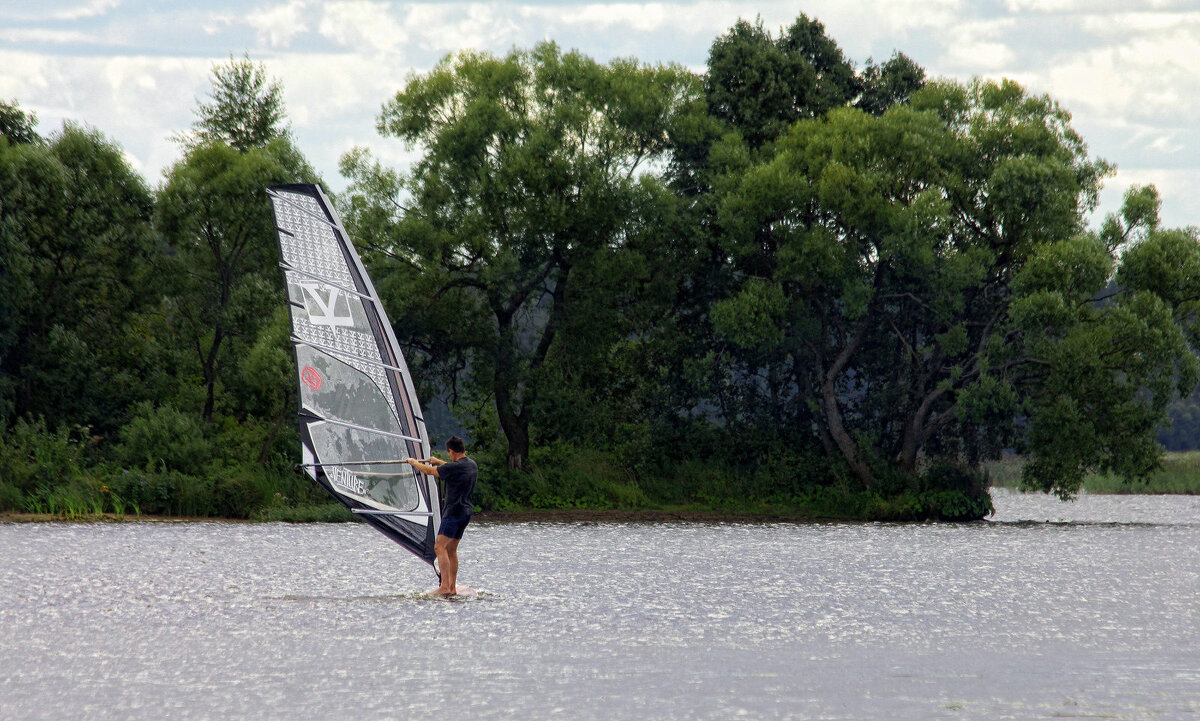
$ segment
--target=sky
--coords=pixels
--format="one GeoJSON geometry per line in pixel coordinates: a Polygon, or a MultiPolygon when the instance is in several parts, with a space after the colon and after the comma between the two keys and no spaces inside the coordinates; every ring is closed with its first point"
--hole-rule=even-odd
{"type": "Polygon", "coordinates": [[[517,2],[414,2],[287,0],[0,0],[0,97],[37,113],[39,133],[50,135],[67,120],[92,125],[122,147],[133,165],[155,187],[181,152],[172,136],[192,126],[196,104],[207,99],[213,65],[247,54],[282,84],[294,138],[332,191],[342,190],[347,182],[338,171],[338,158],[354,146],[365,146],[386,163],[403,169],[415,155],[397,139],[381,137],[374,128],[381,107],[413,73],[425,72],[447,54],[468,48],[498,54],[548,39],[602,61],[631,56],[648,63],[676,62],[701,73],[712,41],[740,19],[759,18],[775,34],[802,13],[819,20],[857,66],[904,51],[932,76],[967,81],[974,77],[1015,79],[1033,93],[1048,94],[1070,111],[1092,154],[1116,164],[1119,172],[1106,183],[1097,217],[1119,210],[1122,193],[1132,184],[1156,184],[1163,197],[1162,219],[1168,227],[1200,224],[1200,126],[1200,0],[814,0],[798,2],[595,2],[564,0],[517,2]]]}

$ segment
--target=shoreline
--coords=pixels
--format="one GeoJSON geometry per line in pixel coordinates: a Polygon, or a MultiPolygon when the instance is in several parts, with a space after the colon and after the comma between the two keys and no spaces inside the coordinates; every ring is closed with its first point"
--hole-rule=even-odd
{"type": "MultiPolygon", "coordinates": [[[[802,523],[839,522],[837,518],[823,518],[783,513],[744,513],[698,510],[630,510],[608,509],[545,509],[541,510],[483,511],[473,514],[473,523],[671,523],[802,523]]],[[[202,516],[198,517],[118,514],[109,513],[67,517],[48,514],[10,512],[0,512],[0,523],[253,523],[295,522],[202,516]]],[[[327,523],[339,521],[306,521],[313,523],[327,523]]]]}

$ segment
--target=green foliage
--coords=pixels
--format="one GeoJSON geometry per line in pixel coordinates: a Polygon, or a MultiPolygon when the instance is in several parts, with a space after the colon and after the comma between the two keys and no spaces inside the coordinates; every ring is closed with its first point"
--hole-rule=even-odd
{"type": "MultiPolygon", "coordinates": [[[[709,308],[714,349],[722,348],[727,368],[720,375],[762,380],[713,399],[729,421],[760,408],[779,409],[772,422],[812,432],[804,443],[836,451],[866,491],[884,483],[888,467],[913,477],[922,455],[972,467],[1008,446],[1028,447],[1039,458],[1025,468],[1030,483],[1069,496],[1089,467],[1120,466],[1126,474],[1146,473],[1154,464],[1153,431],[1172,395],[1195,386],[1191,300],[1200,295],[1189,283],[1196,239],[1186,232],[1126,232],[1117,220],[1106,236],[1083,231],[1083,214],[1093,206],[1108,164],[1089,159],[1065,112],[1048,98],[1029,96],[1012,82],[969,85],[933,83],[877,117],[844,107],[831,109],[820,119],[796,121],[756,163],[734,170],[714,186],[719,227],[713,240],[732,261],[709,308]],[[1126,292],[1116,299],[1100,296],[1114,275],[1122,242],[1145,236],[1120,259],[1126,292]]],[[[1154,228],[1146,193],[1136,192],[1124,218],[1154,228]]]]}
{"type": "MultiPolygon", "coordinates": [[[[1102,471],[1087,473],[1082,480],[1082,490],[1094,494],[1175,494],[1200,495],[1200,452],[1168,452],[1161,459],[1160,468],[1140,478],[1131,478],[1112,472],[1102,471]]],[[[993,486],[1017,489],[1021,487],[1023,469],[1028,462],[1025,458],[1012,457],[987,464],[987,472],[993,486]]]]}
{"type": "Polygon", "coordinates": [[[17,494],[27,494],[43,487],[50,487],[60,483],[74,483],[83,480],[94,458],[94,439],[85,427],[49,429],[44,419],[31,420],[19,419],[0,433],[0,485],[8,489],[3,494],[10,505],[17,494]]]}
{"type": "MultiPolygon", "coordinates": [[[[201,416],[210,421],[217,407],[219,389],[237,382],[238,361],[228,359],[245,357],[267,319],[273,318],[282,296],[273,218],[264,188],[281,183],[314,179],[314,173],[286,139],[275,139],[264,148],[251,148],[243,152],[223,144],[200,145],[189,150],[183,159],[168,171],[166,183],[159,193],[156,206],[157,223],[172,251],[169,271],[172,293],[167,303],[172,345],[180,352],[171,362],[178,364],[177,373],[200,376],[205,392],[201,416]]],[[[280,378],[280,387],[291,381],[280,378]]]]}
{"type": "Polygon", "coordinates": [[[129,467],[151,470],[177,471],[184,473],[193,473],[205,467],[211,458],[212,450],[205,428],[198,416],[188,414],[169,406],[157,406],[144,401],[135,408],[133,418],[119,431],[120,443],[116,451],[117,457],[129,467]]]}
{"type": "Polygon", "coordinates": [[[360,150],[345,157],[342,168],[354,179],[345,213],[352,233],[388,248],[388,253],[364,253],[392,315],[407,321],[396,329],[415,371],[428,385],[477,407],[489,402],[508,445],[508,464],[517,471],[528,464],[532,433],[545,428],[544,442],[555,438],[542,401],[560,384],[604,382],[609,349],[625,336],[623,304],[650,276],[637,256],[639,246],[657,241],[673,198],[646,169],[666,152],[669,131],[681,110],[679,100],[695,94],[695,78],[678,67],[646,66],[625,59],[602,65],[576,52],[563,53],[551,42],[513,52],[502,58],[467,51],[444,59],[431,73],[413,76],[385,107],[378,128],[421,149],[422,156],[406,179],[382,168],[360,150]],[[404,192],[411,198],[402,217],[395,213],[404,192]]]}
{"type": "Polygon", "coordinates": [[[0,144],[0,413],[4,421],[23,416],[43,416],[51,426],[92,425],[104,434],[112,430],[123,407],[144,397],[139,379],[149,375],[143,352],[149,343],[138,331],[155,302],[153,262],[157,248],[150,226],[151,195],[145,183],[129,166],[121,150],[97,132],[69,124],[46,141],[16,145],[0,144]]]}
{"type": "Polygon", "coordinates": [[[0,138],[12,145],[24,144],[40,142],[41,140],[35,129],[37,121],[35,113],[22,111],[15,100],[10,102],[0,101],[0,138]]]}
{"type": "Polygon", "coordinates": [[[1101,473],[1089,475],[1084,481],[1084,488],[1088,493],[1099,494],[1173,494],[1200,495],[1200,452],[1169,453],[1162,459],[1161,468],[1141,479],[1131,479],[1112,473],[1101,473]]]}
{"type": "Polygon", "coordinates": [[[710,50],[705,86],[705,93],[710,110],[715,117],[735,128],[752,148],[757,148],[780,137],[797,120],[822,116],[831,109],[855,103],[867,112],[878,115],[892,105],[903,101],[924,84],[924,71],[901,53],[881,65],[869,63],[860,77],[835,42],[826,35],[823,24],[802,14],[775,39],[763,26],[760,19],[755,25],[741,19],[725,34],[715,40],[710,50]]]}
{"type": "Polygon", "coordinates": [[[247,54],[241,60],[231,56],[227,64],[213,66],[210,102],[198,104],[196,109],[197,119],[191,133],[179,137],[185,144],[192,147],[207,144],[223,144],[243,153],[255,148],[264,149],[274,140],[285,138],[288,134],[282,87],[276,80],[269,80],[263,64],[252,62],[247,54]]]}

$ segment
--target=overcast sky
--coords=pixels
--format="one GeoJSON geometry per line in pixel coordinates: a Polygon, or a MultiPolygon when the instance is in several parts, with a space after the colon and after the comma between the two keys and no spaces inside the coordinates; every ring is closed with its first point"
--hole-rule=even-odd
{"type": "Polygon", "coordinates": [[[887,59],[898,49],[912,57],[932,75],[967,80],[974,76],[1014,78],[1032,91],[1049,94],[1070,110],[1092,153],[1117,164],[1119,173],[1107,183],[1100,212],[1117,211],[1123,189],[1134,183],[1155,183],[1164,196],[1163,219],[1168,226],[1200,225],[1200,198],[1193,191],[1200,177],[1200,0],[815,0],[804,2],[595,3],[555,0],[525,2],[405,2],[289,0],[174,2],[159,0],[0,0],[0,96],[38,114],[40,133],[50,134],[68,119],[92,124],[119,144],[153,186],[180,153],[170,136],[191,126],[195,104],[207,95],[213,64],[247,53],[283,84],[288,113],[298,145],[334,191],[346,186],[336,167],[339,156],[355,145],[365,145],[387,161],[402,166],[410,157],[398,140],[381,138],[374,129],[379,109],[412,72],[426,71],[445,54],[466,48],[502,53],[547,38],[601,60],[632,56],[646,62],[677,62],[701,71],[712,41],[739,19],[760,17],[773,33],[803,12],[819,20],[852,60],[887,59]]]}

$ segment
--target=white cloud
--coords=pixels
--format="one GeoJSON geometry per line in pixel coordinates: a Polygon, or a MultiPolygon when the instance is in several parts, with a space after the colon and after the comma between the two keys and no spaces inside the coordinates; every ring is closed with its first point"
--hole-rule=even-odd
{"type": "Polygon", "coordinates": [[[100,39],[93,34],[70,30],[56,30],[37,28],[0,29],[0,42],[16,44],[28,43],[62,45],[99,43],[100,39]]]}
{"type": "Polygon", "coordinates": [[[1149,143],[1149,147],[1156,151],[1166,153],[1174,153],[1185,149],[1184,145],[1178,142],[1177,137],[1174,133],[1167,133],[1158,136],[1149,143]]]}
{"type": "Polygon", "coordinates": [[[1006,0],[1005,7],[1011,13],[1031,12],[1036,13],[1056,13],[1085,11],[1096,6],[1095,0],[1006,0]]]}
{"type": "Polygon", "coordinates": [[[657,31],[669,26],[679,26],[681,20],[689,14],[704,16],[703,8],[696,8],[685,14],[684,8],[677,4],[665,5],[661,3],[635,4],[627,3],[598,3],[572,7],[554,8],[549,11],[558,16],[563,23],[568,24],[584,25],[596,29],[607,29],[617,26],[625,27],[635,32],[646,33],[657,31]]]}
{"type": "Polygon", "coordinates": [[[1151,33],[1133,36],[1125,42],[1059,57],[1051,66],[1031,74],[1052,94],[1069,106],[1116,117],[1159,118],[1167,122],[1180,117],[1194,117],[1200,110],[1200,77],[1194,69],[1200,65],[1200,31],[1188,28],[1171,33],[1151,33]]]}
{"type": "Polygon", "coordinates": [[[121,5],[121,0],[90,0],[90,1],[68,8],[54,12],[53,17],[58,20],[73,20],[101,16],[121,5]]]}
{"type": "Polygon", "coordinates": [[[289,2],[253,11],[245,16],[246,22],[256,29],[259,42],[274,47],[288,47],[295,36],[309,30],[304,20],[308,3],[304,0],[289,0],[289,2]]]}
{"type": "Polygon", "coordinates": [[[0,51],[0,65],[9,72],[0,73],[0,98],[15,98],[24,109],[35,111],[39,120],[38,131],[45,135],[55,132],[66,121],[82,122],[95,127],[121,145],[139,170],[153,183],[158,173],[178,155],[178,147],[169,141],[170,136],[189,127],[195,100],[207,89],[210,61],[203,58],[171,58],[140,56],[82,56],[58,57],[20,51],[0,51]]]}
{"type": "Polygon", "coordinates": [[[530,22],[537,15],[527,15],[528,6],[511,6],[477,2],[456,4],[412,3],[405,7],[404,27],[412,39],[413,51],[406,54],[414,65],[431,65],[446,54],[468,48],[502,54],[516,44],[527,45],[543,38],[546,28],[541,18],[530,22]]]}
{"type": "Polygon", "coordinates": [[[205,34],[211,36],[217,35],[224,32],[229,28],[237,25],[241,22],[240,18],[234,15],[218,13],[207,16],[200,25],[205,34]]]}
{"type": "Polygon", "coordinates": [[[791,24],[801,11],[820,21],[851,59],[882,58],[899,48],[933,73],[965,80],[974,75],[1014,77],[1035,93],[1048,93],[1075,114],[1074,122],[1096,155],[1115,161],[1123,170],[1111,184],[1117,193],[1131,182],[1156,182],[1164,194],[1164,218],[1200,217],[1189,193],[1200,181],[1200,141],[1193,129],[1200,105],[1200,11],[1195,0],[1008,0],[984,5],[963,0],[805,0],[765,0],[752,4],[736,0],[570,1],[463,2],[352,0],[219,0],[213,5],[154,4],[152,13],[120,6],[117,0],[41,0],[37,3],[0,2],[0,98],[13,98],[40,116],[42,133],[53,132],[66,117],[91,124],[121,143],[151,181],[180,154],[170,136],[190,127],[195,102],[209,90],[210,67],[256,43],[267,51],[251,52],[284,87],[289,116],[301,148],[334,188],[345,183],[337,177],[337,158],[354,144],[366,144],[385,161],[403,167],[413,156],[397,140],[377,136],[374,126],[381,104],[402,86],[409,72],[426,70],[444,55],[467,47],[499,54],[549,38],[600,60],[629,55],[649,62],[676,61],[702,72],[709,45],[739,18],[760,19],[772,34],[791,24]]]}
{"type": "Polygon", "coordinates": [[[1098,14],[1088,14],[1083,18],[1082,27],[1084,31],[1097,37],[1115,39],[1119,40],[1138,33],[1170,31],[1189,25],[1196,26],[1200,21],[1200,12],[1184,13],[1148,12],[1126,12],[1098,14]]]}
{"type": "Polygon", "coordinates": [[[1047,14],[1115,14],[1134,8],[1140,10],[1162,12],[1178,8],[1194,7],[1194,0],[1006,0],[1004,6],[1010,13],[1047,14]]]}
{"type": "Polygon", "coordinates": [[[334,2],[323,5],[324,12],[318,27],[320,34],[351,51],[389,52],[398,51],[408,39],[407,34],[402,26],[390,13],[390,4],[382,4],[361,0],[352,0],[345,2],[334,2]]]}
{"type": "Polygon", "coordinates": [[[122,4],[122,0],[91,0],[82,3],[71,0],[38,0],[38,2],[10,2],[0,6],[0,19],[20,22],[71,21],[91,18],[105,15],[122,4]]]}
{"type": "Polygon", "coordinates": [[[291,53],[276,56],[264,62],[269,75],[279,78],[284,89],[288,116],[296,128],[318,127],[330,122],[345,123],[348,118],[359,118],[364,132],[373,131],[375,114],[384,101],[403,85],[408,68],[394,69],[376,59],[354,54],[311,54],[291,53]]]}
{"type": "Polygon", "coordinates": [[[33,108],[29,100],[33,97],[42,96],[52,85],[55,79],[51,73],[52,59],[48,56],[26,52],[10,51],[0,51],[0,67],[5,67],[5,72],[0,74],[0,98],[17,98],[25,107],[33,108]]]}
{"type": "Polygon", "coordinates": [[[941,61],[947,71],[964,75],[991,75],[1011,73],[1017,56],[1009,41],[1009,36],[1017,26],[1011,18],[997,20],[962,23],[956,26],[946,40],[945,54],[941,61]]]}

